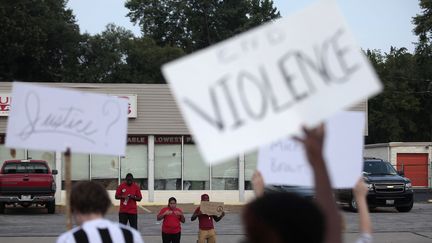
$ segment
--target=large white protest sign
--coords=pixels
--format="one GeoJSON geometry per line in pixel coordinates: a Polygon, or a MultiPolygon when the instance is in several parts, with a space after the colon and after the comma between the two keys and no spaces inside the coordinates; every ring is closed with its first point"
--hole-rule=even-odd
{"type": "MultiPolygon", "coordinates": [[[[364,113],[358,112],[342,112],[330,118],[325,124],[326,133],[325,137],[324,156],[332,185],[336,188],[343,188],[352,187],[361,175],[363,164],[364,128],[365,122],[365,117],[364,113]]],[[[258,169],[262,174],[266,184],[287,185],[314,186],[313,174],[303,148],[302,144],[290,138],[287,138],[263,147],[259,150],[258,159],[258,169]]]]}
{"type": "Polygon", "coordinates": [[[86,93],[72,90],[46,87],[15,82],[12,88],[12,102],[7,126],[6,147],[42,150],[64,151],[68,148],[75,152],[115,155],[125,155],[127,134],[128,104],[126,99],[100,94],[86,93]]]}
{"type": "Polygon", "coordinates": [[[206,49],[167,64],[163,66],[163,71],[187,124],[197,141],[201,151],[207,162],[216,162],[252,149],[286,135],[298,133],[302,124],[310,126],[316,125],[324,119],[347,107],[351,106],[380,91],[381,85],[371,66],[353,38],[334,1],[320,1],[316,4],[295,15],[259,27],[206,49]]]}

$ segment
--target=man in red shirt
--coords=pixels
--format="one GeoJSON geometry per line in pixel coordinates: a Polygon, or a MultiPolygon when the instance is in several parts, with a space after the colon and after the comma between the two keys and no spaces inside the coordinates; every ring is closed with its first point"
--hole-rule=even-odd
{"type": "Polygon", "coordinates": [[[126,175],[125,182],[119,185],[116,191],[115,198],[116,199],[120,200],[119,221],[121,223],[127,225],[128,220],[130,225],[130,226],[137,229],[137,201],[141,201],[142,197],[140,189],[138,185],[133,182],[133,176],[130,172],[126,175]]]}
{"type": "MultiPolygon", "coordinates": [[[[204,243],[206,242],[211,243],[215,243],[216,241],[216,233],[214,229],[213,219],[217,222],[221,220],[225,215],[224,211],[220,216],[219,216],[203,214],[200,210],[199,206],[194,212],[191,218],[191,221],[194,221],[198,216],[199,224],[199,228],[198,243],[204,243]]],[[[208,194],[205,194],[201,195],[201,201],[209,201],[209,196],[208,194]]]]}

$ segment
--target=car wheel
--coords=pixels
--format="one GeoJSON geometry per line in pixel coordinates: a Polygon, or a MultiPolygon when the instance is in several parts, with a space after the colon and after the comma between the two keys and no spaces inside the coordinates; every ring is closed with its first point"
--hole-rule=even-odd
{"type": "Polygon", "coordinates": [[[5,203],[0,203],[0,214],[4,214],[5,212],[5,203]]]}
{"type": "Polygon", "coordinates": [[[356,212],[357,212],[357,203],[354,197],[351,197],[351,199],[349,203],[349,207],[351,211],[356,212]]]}
{"type": "Polygon", "coordinates": [[[410,202],[412,203],[408,206],[396,206],[396,209],[400,212],[409,212],[413,207],[413,202],[410,202]]]}
{"type": "Polygon", "coordinates": [[[49,215],[50,214],[54,214],[55,212],[55,201],[54,201],[47,203],[47,207],[49,215]]]}

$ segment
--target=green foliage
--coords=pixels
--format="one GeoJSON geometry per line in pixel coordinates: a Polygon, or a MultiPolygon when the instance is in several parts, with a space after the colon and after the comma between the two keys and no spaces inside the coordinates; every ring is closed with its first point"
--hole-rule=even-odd
{"type": "Polygon", "coordinates": [[[44,81],[62,81],[65,70],[72,67],[77,64],[76,54],[80,38],[79,29],[70,10],[65,9],[65,0],[59,0],[31,1],[25,0],[2,0],[0,4],[0,79],[7,80],[44,81]]]}
{"type": "Polygon", "coordinates": [[[423,91],[419,96],[421,104],[420,110],[414,119],[417,121],[422,132],[423,137],[423,141],[432,141],[432,67],[432,1],[428,0],[420,0],[419,2],[422,12],[413,18],[413,24],[415,25],[414,32],[418,37],[418,41],[415,55],[417,72],[419,79],[418,85],[419,89],[423,91]]]}
{"type": "Polygon", "coordinates": [[[428,0],[421,0],[419,1],[422,12],[413,18],[414,32],[418,37],[418,43],[416,43],[416,50],[414,54],[407,53],[406,48],[391,48],[389,53],[382,54],[376,51],[368,51],[367,55],[374,66],[385,87],[384,92],[373,99],[369,100],[369,136],[366,138],[368,143],[403,141],[432,141],[432,39],[432,1],[428,0]]]}
{"type": "Polygon", "coordinates": [[[166,45],[180,47],[188,53],[195,51],[213,44],[256,26],[262,23],[280,17],[279,13],[273,5],[273,1],[267,0],[162,0],[158,1],[154,0],[128,0],[125,5],[130,11],[128,15],[132,22],[139,24],[144,35],[155,40],[158,45],[162,46],[166,45]]]}
{"type": "Polygon", "coordinates": [[[115,83],[165,83],[160,70],[160,66],[164,63],[183,55],[183,51],[179,48],[165,47],[157,46],[154,41],[146,37],[140,38],[135,38],[130,30],[110,24],[109,24],[102,33],[92,36],[85,34],[80,47],[79,64],[78,72],[70,76],[67,81],[72,82],[92,82],[115,83]]]}
{"type": "Polygon", "coordinates": [[[113,82],[117,81],[119,74],[123,73],[127,68],[126,58],[129,41],[133,38],[133,34],[121,27],[117,27],[110,23],[106,28],[106,30],[100,34],[93,36],[87,34],[83,35],[83,41],[80,46],[79,51],[79,72],[74,76],[68,78],[75,78],[67,81],[74,82],[113,82]]]}
{"type": "Polygon", "coordinates": [[[413,19],[413,24],[415,25],[414,32],[418,37],[419,41],[417,44],[416,50],[417,54],[420,54],[424,56],[432,56],[432,0],[420,0],[420,8],[423,10],[421,14],[416,15],[413,19]]]}
{"type": "Polygon", "coordinates": [[[406,48],[401,48],[397,49],[392,47],[389,53],[382,54],[380,51],[367,51],[367,55],[372,63],[384,86],[384,91],[379,95],[369,100],[369,136],[366,138],[368,143],[386,142],[395,141],[417,141],[420,139],[418,122],[412,118],[420,111],[421,104],[417,92],[415,59],[413,55],[407,52],[406,48]]]}
{"type": "Polygon", "coordinates": [[[143,37],[144,38],[137,39],[133,42],[129,50],[127,60],[129,68],[130,77],[128,82],[153,83],[165,83],[164,79],[161,72],[161,67],[163,64],[180,57],[184,55],[184,53],[182,49],[175,47],[161,47],[156,45],[155,41],[149,38],[143,37]]]}

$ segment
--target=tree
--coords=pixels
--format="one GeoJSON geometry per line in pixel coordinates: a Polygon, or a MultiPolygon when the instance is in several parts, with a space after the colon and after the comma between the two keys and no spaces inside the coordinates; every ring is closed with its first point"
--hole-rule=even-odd
{"type": "Polygon", "coordinates": [[[25,0],[4,0],[0,2],[0,57],[0,79],[5,80],[44,81],[61,81],[67,70],[77,65],[77,61],[76,57],[80,38],[79,29],[71,10],[65,8],[66,0],[60,0],[30,1],[25,0]]]}
{"type": "Polygon", "coordinates": [[[420,8],[423,10],[421,14],[416,15],[413,19],[413,24],[415,25],[414,32],[419,38],[419,42],[417,43],[416,50],[417,54],[425,55],[430,57],[432,54],[432,1],[428,0],[420,0],[420,8]]]}
{"type": "Polygon", "coordinates": [[[414,56],[407,52],[406,48],[398,48],[390,47],[390,53],[382,54],[378,51],[367,51],[367,55],[375,68],[384,86],[384,91],[379,95],[369,100],[369,135],[367,138],[367,143],[372,143],[398,141],[419,141],[422,139],[418,121],[412,118],[417,115],[421,108],[421,104],[416,87],[417,74],[416,73],[416,64],[414,56]]]}
{"type": "Polygon", "coordinates": [[[82,42],[80,46],[79,65],[78,72],[68,77],[67,82],[90,82],[113,83],[165,83],[159,67],[164,63],[170,61],[183,55],[183,51],[179,48],[167,47],[161,47],[155,44],[153,40],[147,37],[137,38],[130,31],[112,24],[108,24],[105,31],[100,34],[92,35],[85,34],[82,42]]]}
{"type": "Polygon", "coordinates": [[[167,46],[163,47],[157,45],[153,39],[146,37],[142,37],[133,41],[128,53],[127,61],[130,75],[129,82],[150,83],[165,83],[165,80],[162,75],[161,71],[161,67],[163,64],[180,57],[184,55],[184,51],[180,48],[167,46]]]}
{"type": "Polygon", "coordinates": [[[166,45],[180,47],[188,53],[195,51],[230,37],[267,21],[280,17],[279,13],[273,5],[273,1],[269,0],[159,0],[128,0],[125,5],[130,11],[128,14],[132,22],[139,24],[144,35],[155,40],[158,45],[162,46],[166,45]]]}
{"type": "Polygon", "coordinates": [[[424,141],[432,141],[432,112],[431,114],[432,106],[432,64],[432,1],[428,0],[420,0],[419,3],[423,13],[416,15],[413,19],[413,24],[415,25],[414,32],[418,37],[418,42],[416,45],[416,50],[415,54],[416,60],[416,66],[419,79],[417,83],[418,89],[422,91],[419,96],[421,104],[421,109],[415,118],[419,121],[424,141]]]}
{"type": "Polygon", "coordinates": [[[376,68],[377,72],[385,87],[383,93],[374,98],[369,101],[369,135],[367,139],[368,143],[399,141],[432,141],[432,93],[432,1],[428,0],[419,0],[422,13],[417,15],[412,19],[415,26],[414,32],[418,37],[418,41],[414,55],[407,53],[406,49],[402,48],[391,48],[390,53],[383,55],[381,53],[368,51],[367,55],[376,68]]]}
{"type": "Polygon", "coordinates": [[[79,62],[79,72],[69,77],[67,81],[72,82],[119,82],[128,80],[127,65],[126,61],[129,43],[134,37],[132,32],[122,27],[118,27],[113,24],[108,24],[105,31],[100,34],[97,34],[93,36],[86,34],[83,35],[83,40],[80,45],[79,50],[80,55],[78,56],[79,62]]]}

